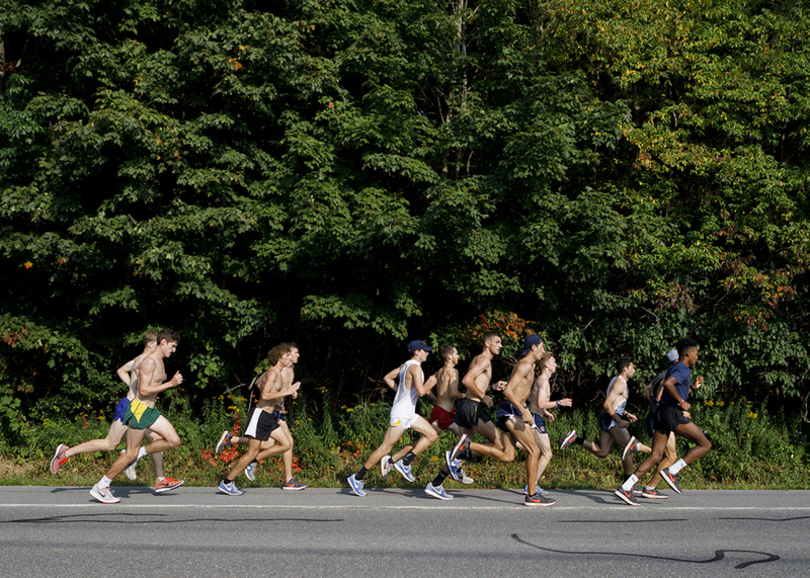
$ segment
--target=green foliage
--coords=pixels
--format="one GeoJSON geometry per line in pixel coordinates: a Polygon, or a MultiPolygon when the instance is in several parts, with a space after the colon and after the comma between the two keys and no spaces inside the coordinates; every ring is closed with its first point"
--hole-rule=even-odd
{"type": "MultiPolygon", "coordinates": [[[[282,2],[268,5],[250,0],[216,3],[139,0],[125,5],[48,0],[32,4],[12,0],[0,16],[4,59],[0,81],[0,351],[0,429],[12,435],[24,417],[56,410],[70,417],[107,408],[119,386],[113,370],[134,353],[139,334],[151,327],[171,326],[184,337],[171,366],[187,375],[182,396],[198,412],[209,398],[243,383],[273,344],[294,339],[302,346],[301,377],[334,387],[332,396],[308,395],[305,410],[313,416],[379,394],[379,377],[401,361],[401,345],[414,338],[455,341],[471,356],[477,349],[464,333],[489,311],[530,321],[559,355],[558,388],[596,403],[618,354],[633,354],[639,368],[637,391],[659,371],[663,353],[686,334],[699,340],[706,385],[698,398],[745,396],[772,409],[808,396],[807,255],[810,251],[806,150],[810,87],[806,61],[809,19],[802,4],[728,1],[558,0],[536,5],[507,0],[282,2]]],[[[514,354],[511,342],[498,371],[504,375],[514,354]]],[[[367,442],[371,434],[349,420],[351,429],[367,442]]]]}

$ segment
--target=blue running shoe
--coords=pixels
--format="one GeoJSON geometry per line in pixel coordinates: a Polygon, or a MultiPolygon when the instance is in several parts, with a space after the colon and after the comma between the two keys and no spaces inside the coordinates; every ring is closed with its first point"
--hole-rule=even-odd
{"type": "Polygon", "coordinates": [[[428,495],[432,496],[441,500],[452,500],[453,496],[447,493],[441,485],[437,487],[433,486],[432,482],[427,485],[425,490],[428,495]]]}
{"type": "Polygon", "coordinates": [[[360,497],[364,497],[368,494],[363,490],[364,484],[364,480],[357,480],[354,474],[347,479],[350,486],[351,491],[356,495],[360,497]]]}
{"type": "MultiPolygon", "coordinates": [[[[536,492],[540,494],[542,496],[548,496],[549,492],[538,486],[536,486],[536,492]]],[[[528,495],[528,485],[524,485],[524,495],[528,495]]]]}
{"type": "Polygon", "coordinates": [[[222,480],[219,485],[219,490],[226,494],[233,496],[238,496],[244,494],[243,490],[238,489],[233,481],[229,482],[222,480]]]}
{"type": "Polygon", "coordinates": [[[411,472],[411,465],[404,465],[403,461],[399,460],[394,464],[394,468],[409,482],[415,482],[415,479],[411,472]]]}
{"type": "Polygon", "coordinates": [[[461,476],[460,471],[461,461],[457,460],[451,459],[452,451],[446,451],[445,456],[446,462],[451,478],[457,481],[462,481],[463,479],[461,476]]]}

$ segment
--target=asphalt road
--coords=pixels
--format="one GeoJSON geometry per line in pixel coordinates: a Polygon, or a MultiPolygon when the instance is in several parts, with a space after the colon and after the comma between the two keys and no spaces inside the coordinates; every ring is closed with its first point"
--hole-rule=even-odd
{"type": "Polygon", "coordinates": [[[360,499],[344,489],[309,489],[299,492],[251,488],[241,497],[226,496],[213,488],[182,488],[157,496],[147,487],[114,487],[122,503],[107,506],[90,499],[88,487],[0,487],[0,566],[8,577],[143,577],[230,576],[337,577],[348,576],[403,577],[438,575],[465,577],[511,577],[700,576],[810,576],[810,491],[690,491],[659,501],[645,500],[641,507],[626,506],[608,491],[553,491],[557,504],[546,508],[525,508],[521,491],[452,489],[453,501],[439,501],[418,490],[379,489],[360,499]]]}

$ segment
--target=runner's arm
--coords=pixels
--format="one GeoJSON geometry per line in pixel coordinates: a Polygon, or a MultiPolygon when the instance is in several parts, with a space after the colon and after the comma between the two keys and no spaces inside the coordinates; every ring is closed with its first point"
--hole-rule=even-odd
{"type": "Polygon", "coordinates": [[[402,365],[392,370],[387,374],[383,378],[384,381],[388,386],[391,389],[395,392],[397,391],[397,383],[395,380],[401,371],[402,365]]]}
{"type": "Polygon", "coordinates": [[[131,384],[132,378],[131,372],[133,371],[136,362],[138,358],[135,358],[126,363],[122,367],[118,368],[116,372],[119,377],[125,384],[129,386],[131,384]]]}

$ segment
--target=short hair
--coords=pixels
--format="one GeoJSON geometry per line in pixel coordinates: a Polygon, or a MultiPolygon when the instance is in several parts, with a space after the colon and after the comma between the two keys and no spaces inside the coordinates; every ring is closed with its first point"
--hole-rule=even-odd
{"type": "Polygon", "coordinates": [[[683,359],[686,353],[692,349],[698,349],[698,344],[695,340],[688,338],[681,338],[676,344],[676,348],[679,354],[679,359],[683,359]]]}
{"type": "Polygon", "coordinates": [[[499,333],[498,333],[494,331],[487,331],[482,337],[482,345],[485,346],[487,342],[497,337],[500,337],[499,333]]]}
{"type": "Polygon", "coordinates": [[[145,347],[151,342],[156,342],[157,340],[157,333],[153,331],[147,331],[144,335],[142,340],[143,342],[143,346],[145,347]]]}
{"type": "Polygon", "coordinates": [[[160,344],[164,339],[168,342],[174,342],[179,344],[180,340],[180,335],[171,329],[169,328],[163,328],[157,333],[156,338],[157,343],[160,344]]]}
{"type": "Polygon", "coordinates": [[[276,365],[283,356],[288,353],[292,351],[292,349],[296,349],[299,347],[293,342],[286,342],[278,345],[273,348],[268,352],[267,357],[271,367],[276,365]]]}
{"type": "Polygon", "coordinates": [[[617,367],[618,373],[622,373],[624,369],[633,363],[632,357],[627,356],[623,356],[618,358],[617,363],[617,367]]]}
{"type": "Polygon", "coordinates": [[[545,351],[538,362],[540,370],[543,371],[545,368],[546,364],[550,359],[554,358],[554,354],[548,351],[545,351]]]}
{"type": "Polygon", "coordinates": [[[455,350],[458,348],[453,344],[445,344],[440,348],[439,353],[440,358],[443,362],[447,361],[448,357],[452,354],[453,350],[455,350]]]}

